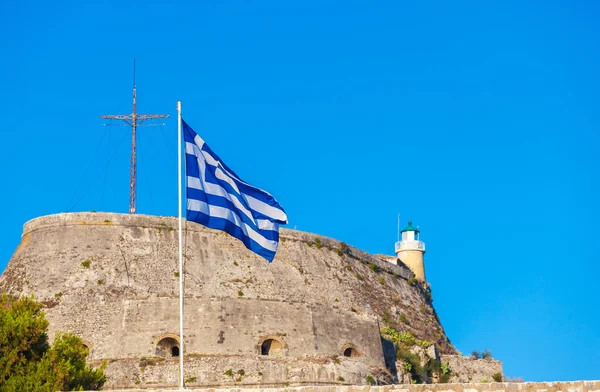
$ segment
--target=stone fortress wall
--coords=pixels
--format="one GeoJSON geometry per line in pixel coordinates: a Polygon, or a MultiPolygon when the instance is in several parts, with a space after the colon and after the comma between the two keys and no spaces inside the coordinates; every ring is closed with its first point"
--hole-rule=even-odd
{"type": "MultiPolygon", "coordinates": [[[[318,386],[314,387],[276,388],[269,389],[257,388],[252,389],[246,388],[211,389],[189,389],[189,392],[600,392],[600,381],[572,381],[570,382],[531,382],[519,383],[511,382],[475,384],[477,383],[454,384],[400,385],[376,386],[318,386]]],[[[117,392],[141,392],[134,390],[128,390],[126,391],[114,391],[117,392]]],[[[167,390],[156,389],[155,392],[167,392],[167,390]]]]}
{"type": "MultiPolygon", "coordinates": [[[[282,229],[279,252],[271,264],[245,249],[243,245],[224,233],[186,222],[184,227],[185,337],[186,380],[190,386],[241,385],[364,384],[367,376],[384,377],[391,367],[384,359],[379,330],[386,323],[397,324],[420,339],[432,341],[443,356],[457,354],[444,332],[431,302],[431,294],[427,285],[414,284],[414,275],[404,264],[396,265],[335,240],[304,232],[282,229]]],[[[105,388],[151,388],[177,385],[178,381],[178,302],[177,219],[170,217],[100,213],[72,213],[40,217],[26,223],[21,242],[0,279],[0,291],[14,295],[31,294],[45,303],[51,340],[56,331],[71,331],[82,337],[90,349],[90,360],[99,364],[106,361],[109,380],[105,388]]]]}

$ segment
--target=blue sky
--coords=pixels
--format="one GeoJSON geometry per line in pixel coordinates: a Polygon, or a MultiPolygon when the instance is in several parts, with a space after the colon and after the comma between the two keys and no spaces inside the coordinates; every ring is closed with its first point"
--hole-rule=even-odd
{"type": "Polygon", "coordinates": [[[4,268],[19,241],[23,222],[38,216],[67,211],[128,211],[129,128],[104,126],[98,115],[130,112],[133,57],[137,58],[138,112],[171,114],[164,127],[144,127],[139,132],[138,212],[174,216],[177,208],[175,102],[182,99],[184,118],[242,178],[273,193],[290,216],[290,227],[333,237],[373,253],[393,253],[397,213],[419,225],[427,245],[426,268],[437,311],[453,344],[464,353],[487,348],[504,363],[505,375],[532,381],[599,379],[600,354],[598,273],[600,201],[599,114],[600,98],[600,8],[598,3],[581,1],[438,2],[434,1],[301,1],[137,2],[112,0],[101,2],[0,2],[0,113],[0,196],[1,214],[0,271],[4,268]]]}

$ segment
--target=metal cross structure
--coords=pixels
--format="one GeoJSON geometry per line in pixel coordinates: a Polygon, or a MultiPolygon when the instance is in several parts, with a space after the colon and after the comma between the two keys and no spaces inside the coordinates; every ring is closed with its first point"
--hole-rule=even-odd
{"type": "MultiPolygon", "coordinates": [[[[132,132],[132,148],[130,170],[130,195],[129,214],[136,214],[136,184],[137,178],[136,143],[136,128],[141,125],[147,120],[167,118],[170,116],[166,114],[137,114],[136,101],[135,67],[135,59],[134,61],[134,75],[133,96],[132,113],[127,115],[104,115],[99,117],[102,119],[111,119],[123,121],[125,126],[131,126],[132,132]]],[[[151,124],[143,124],[146,125],[164,125],[162,122],[151,124]]]]}

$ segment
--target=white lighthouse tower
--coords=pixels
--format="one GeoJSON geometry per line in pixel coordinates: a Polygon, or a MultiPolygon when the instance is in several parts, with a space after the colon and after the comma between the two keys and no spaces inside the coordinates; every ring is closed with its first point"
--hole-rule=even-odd
{"type": "Polygon", "coordinates": [[[424,264],[425,243],[419,240],[420,231],[416,228],[414,228],[411,221],[409,221],[408,226],[401,231],[401,240],[395,243],[395,251],[398,257],[415,275],[416,279],[422,282],[426,282],[424,264]]]}

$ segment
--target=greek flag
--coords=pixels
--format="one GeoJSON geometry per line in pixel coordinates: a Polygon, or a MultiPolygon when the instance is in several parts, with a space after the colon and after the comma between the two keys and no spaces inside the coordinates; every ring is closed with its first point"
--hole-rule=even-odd
{"type": "Polygon", "coordinates": [[[185,121],[181,120],[185,144],[185,155],[187,182],[187,219],[211,228],[224,231],[243,242],[246,247],[271,262],[275,255],[278,245],[278,234],[279,224],[287,224],[287,215],[281,206],[270,194],[243,181],[230,169],[219,158],[185,121]]]}

